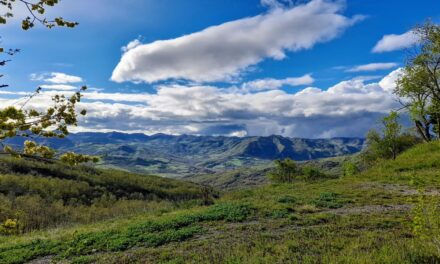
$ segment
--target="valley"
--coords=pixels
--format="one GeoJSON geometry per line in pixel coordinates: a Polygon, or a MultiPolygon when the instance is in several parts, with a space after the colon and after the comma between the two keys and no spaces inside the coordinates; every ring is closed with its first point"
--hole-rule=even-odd
{"type": "MultiPolygon", "coordinates": [[[[304,161],[353,154],[362,150],[365,140],[360,138],[307,139],[293,138],[288,138],[280,136],[256,137],[246,137],[192,136],[188,135],[176,136],[161,134],[149,136],[142,134],[128,134],[113,132],[109,133],[81,133],[71,134],[65,139],[43,139],[39,142],[46,144],[56,149],[60,152],[72,151],[86,154],[99,156],[102,161],[98,166],[104,168],[118,168],[133,172],[158,175],[176,178],[207,174],[222,173],[244,167],[271,167],[273,160],[289,158],[299,161],[304,161]]],[[[24,139],[15,139],[10,141],[11,144],[22,145],[24,139]]]]}

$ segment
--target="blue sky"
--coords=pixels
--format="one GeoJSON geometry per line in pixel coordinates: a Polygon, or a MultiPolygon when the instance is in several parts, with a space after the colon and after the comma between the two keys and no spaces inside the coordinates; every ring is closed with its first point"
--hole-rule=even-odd
{"type": "MultiPolygon", "coordinates": [[[[287,136],[312,137],[361,136],[385,113],[395,106],[390,87],[405,59],[405,48],[410,48],[414,38],[410,31],[413,26],[430,18],[437,22],[440,17],[440,4],[434,0],[407,1],[389,0],[306,1],[270,0],[127,0],[123,3],[115,0],[64,0],[52,11],[68,19],[78,20],[81,24],[75,29],[46,29],[41,26],[27,32],[20,31],[17,22],[2,27],[3,46],[23,49],[4,70],[6,76],[3,80],[11,85],[0,98],[9,103],[23,92],[29,92],[41,84],[48,95],[55,92],[66,92],[84,83],[93,89],[83,105],[91,110],[89,116],[80,123],[79,131],[119,131],[148,133],[250,135],[281,134],[287,136]],[[131,42],[131,47],[123,50],[131,42]]],[[[48,103],[42,98],[36,100],[35,105],[48,103]]]]}

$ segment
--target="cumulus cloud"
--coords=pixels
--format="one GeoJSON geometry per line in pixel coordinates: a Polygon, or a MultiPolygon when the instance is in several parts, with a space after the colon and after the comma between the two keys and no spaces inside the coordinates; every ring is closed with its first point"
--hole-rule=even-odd
{"type": "MultiPolygon", "coordinates": [[[[278,89],[245,93],[207,85],[192,86],[176,85],[160,85],[155,93],[130,94],[116,93],[86,92],[82,101],[79,105],[79,109],[85,108],[89,111],[87,117],[81,120],[79,131],[109,131],[140,132],[150,134],[156,133],[214,135],[263,135],[278,134],[294,137],[311,137],[364,136],[367,130],[377,123],[378,119],[390,110],[399,106],[392,93],[395,81],[401,70],[397,70],[376,82],[370,82],[367,77],[343,81],[325,90],[313,86],[293,94],[278,89]]],[[[30,106],[44,108],[50,104],[50,99],[57,91],[43,91],[41,95],[30,102],[30,106]]],[[[7,99],[10,94],[0,97],[1,104],[13,103],[15,99],[7,99]]],[[[72,93],[66,90],[65,94],[72,93]]]]}
{"type": "Polygon", "coordinates": [[[126,50],[113,72],[111,79],[116,82],[128,81],[153,83],[159,81],[174,79],[183,79],[198,82],[229,81],[237,77],[251,67],[268,58],[279,60],[286,58],[286,52],[292,52],[312,48],[315,44],[329,41],[335,38],[362,17],[349,18],[341,14],[345,6],[343,1],[312,0],[306,4],[296,6],[292,8],[276,8],[267,13],[247,18],[241,19],[210,27],[205,30],[173,39],[157,41],[140,45],[136,41],[134,47],[126,50]]]}
{"type": "Polygon", "coordinates": [[[382,39],[378,41],[378,42],[372,50],[372,52],[376,53],[380,53],[393,51],[408,48],[414,45],[418,42],[418,38],[416,34],[412,31],[409,31],[405,33],[400,35],[392,34],[383,36],[382,39]]]}
{"type": "Polygon", "coordinates": [[[390,93],[392,93],[396,87],[396,81],[401,77],[403,73],[403,69],[402,68],[398,68],[400,69],[395,70],[382,79],[379,83],[380,87],[386,91],[390,93]]]}
{"type": "Polygon", "coordinates": [[[315,82],[313,77],[309,74],[299,77],[293,77],[282,79],[278,79],[270,78],[260,79],[244,83],[242,86],[242,89],[247,92],[257,91],[272,90],[279,89],[284,86],[296,86],[309,85],[315,82]]]}
{"type": "Polygon", "coordinates": [[[54,72],[50,73],[36,74],[35,73],[30,75],[30,79],[33,81],[42,81],[50,83],[58,84],[62,84],[77,83],[83,82],[83,80],[81,77],[67,74],[58,72],[54,72]]]}
{"type": "Polygon", "coordinates": [[[141,45],[142,44],[140,40],[138,39],[136,39],[130,42],[125,46],[124,45],[121,49],[123,53],[124,51],[124,53],[141,45]]]}

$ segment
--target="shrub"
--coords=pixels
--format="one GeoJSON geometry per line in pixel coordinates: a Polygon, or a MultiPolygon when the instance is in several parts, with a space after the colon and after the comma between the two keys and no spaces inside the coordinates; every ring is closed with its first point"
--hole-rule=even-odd
{"type": "Polygon", "coordinates": [[[19,228],[18,220],[16,219],[6,219],[4,223],[0,225],[0,234],[5,235],[11,235],[18,234],[19,228]]]}
{"type": "Polygon", "coordinates": [[[366,163],[371,163],[379,159],[396,159],[397,155],[410,148],[420,142],[421,140],[410,134],[402,132],[403,128],[398,121],[400,115],[393,111],[387,116],[382,119],[382,127],[381,132],[374,130],[369,131],[366,138],[367,147],[363,152],[361,156],[366,163]]]}
{"type": "Polygon", "coordinates": [[[327,177],[327,175],[319,170],[318,168],[310,166],[305,166],[304,168],[303,166],[302,172],[303,178],[306,180],[315,180],[325,178],[327,177]]]}
{"type": "Polygon", "coordinates": [[[295,178],[296,178],[300,175],[299,170],[295,162],[295,161],[292,160],[288,158],[287,159],[281,160],[276,160],[275,163],[275,167],[268,175],[269,179],[274,182],[279,183],[289,183],[293,182],[295,178]]]}
{"type": "Polygon", "coordinates": [[[355,163],[351,162],[345,162],[343,165],[343,176],[352,176],[356,175],[360,171],[358,167],[355,163]]]}

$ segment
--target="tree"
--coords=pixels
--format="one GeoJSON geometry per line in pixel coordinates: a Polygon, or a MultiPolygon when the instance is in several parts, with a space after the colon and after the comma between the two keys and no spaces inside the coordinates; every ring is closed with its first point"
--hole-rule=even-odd
{"type": "Polygon", "coordinates": [[[72,28],[78,25],[78,23],[64,20],[62,17],[57,17],[52,20],[48,20],[44,15],[49,7],[53,7],[58,4],[61,0],[41,0],[37,1],[25,0],[0,0],[0,6],[7,7],[5,8],[9,11],[4,14],[0,15],[0,24],[6,24],[8,20],[14,16],[13,12],[20,3],[28,12],[28,16],[22,20],[22,29],[27,30],[33,28],[37,22],[50,29],[57,26],[63,27],[67,27],[72,28]]]}
{"type": "Polygon", "coordinates": [[[410,56],[401,76],[396,83],[395,94],[402,98],[400,101],[403,107],[407,109],[419,135],[427,142],[431,141],[435,136],[432,132],[437,133],[436,137],[440,138],[440,103],[440,26],[428,22],[416,28],[413,32],[418,36],[419,40],[414,53],[410,56]]]}
{"type": "Polygon", "coordinates": [[[289,183],[293,182],[296,177],[297,175],[298,177],[298,168],[294,160],[287,158],[288,159],[280,160],[276,160],[275,163],[275,167],[273,171],[269,173],[268,178],[269,176],[269,179],[275,182],[282,183],[289,183]]]}
{"type": "MultiPolygon", "coordinates": [[[[7,12],[3,14],[0,14],[0,25],[5,24],[9,21],[8,20],[14,17],[14,12],[17,8],[21,7],[28,11],[28,16],[22,19],[21,24],[23,30],[28,30],[34,27],[37,22],[44,26],[50,29],[54,27],[66,27],[71,28],[75,27],[79,24],[76,22],[67,21],[61,17],[58,17],[51,20],[47,19],[44,15],[46,13],[47,9],[53,7],[59,3],[59,0],[41,0],[37,1],[25,0],[0,0],[0,7],[6,8],[7,12]]],[[[21,50],[18,49],[5,49],[4,47],[0,47],[0,52],[8,57],[12,56],[21,50]]],[[[0,66],[4,66],[12,60],[8,59],[2,59],[0,62],[0,66]]],[[[1,84],[0,88],[3,88],[9,86],[6,84],[1,84]]],[[[1,73],[0,77],[4,77],[1,73]]]]}
{"type": "Polygon", "coordinates": [[[408,133],[404,133],[402,125],[399,124],[399,114],[393,110],[390,114],[382,119],[382,126],[381,133],[375,130],[370,130],[367,136],[367,147],[363,154],[364,161],[371,162],[381,158],[388,159],[394,159],[402,152],[415,144],[416,144],[416,138],[408,133]]]}
{"type": "MultiPolygon", "coordinates": [[[[57,137],[62,138],[69,134],[68,127],[77,125],[78,121],[78,114],[76,108],[77,104],[81,101],[82,94],[80,94],[88,88],[83,87],[71,96],[59,95],[52,96],[53,106],[41,111],[26,106],[28,102],[41,93],[41,88],[37,88],[35,92],[25,99],[23,104],[19,107],[15,106],[2,106],[0,109],[0,143],[5,153],[18,157],[30,157],[40,159],[51,159],[55,156],[55,151],[48,147],[36,143],[30,140],[26,140],[22,149],[18,150],[7,144],[7,139],[18,137],[22,137],[28,139],[57,137]]],[[[69,22],[60,17],[50,20],[44,17],[47,8],[52,7],[59,3],[59,0],[41,0],[37,1],[19,0],[1,0],[0,5],[7,8],[7,13],[0,15],[0,24],[6,24],[10,18],[14,16],[13,12],[20,4],[27,10],[29,15],[22,20],[22,29],[27,30],[33,28],[37,22],[50,29],[57,26],[71,28],[77,26],[78,22],[69,22]]],[[[62,156],[61,160],[71,164],[76,164],[80,162],[96,161],[96,157],[69,153],[62,156]]],[[[19,49],[9,49],[6,53],[4,48],[0,48],[0,52],[7,56],[11,56],[17,53],[19,49]]],[[[4,66],[11,60],[5,59],[0,62],[0,66],[4,66]]],[[[81,110],[79,114],[86,115],[86,110],[81,110]]],[[[3,84],[0,87],[6,87],[9,85],[3,84]]]]}

